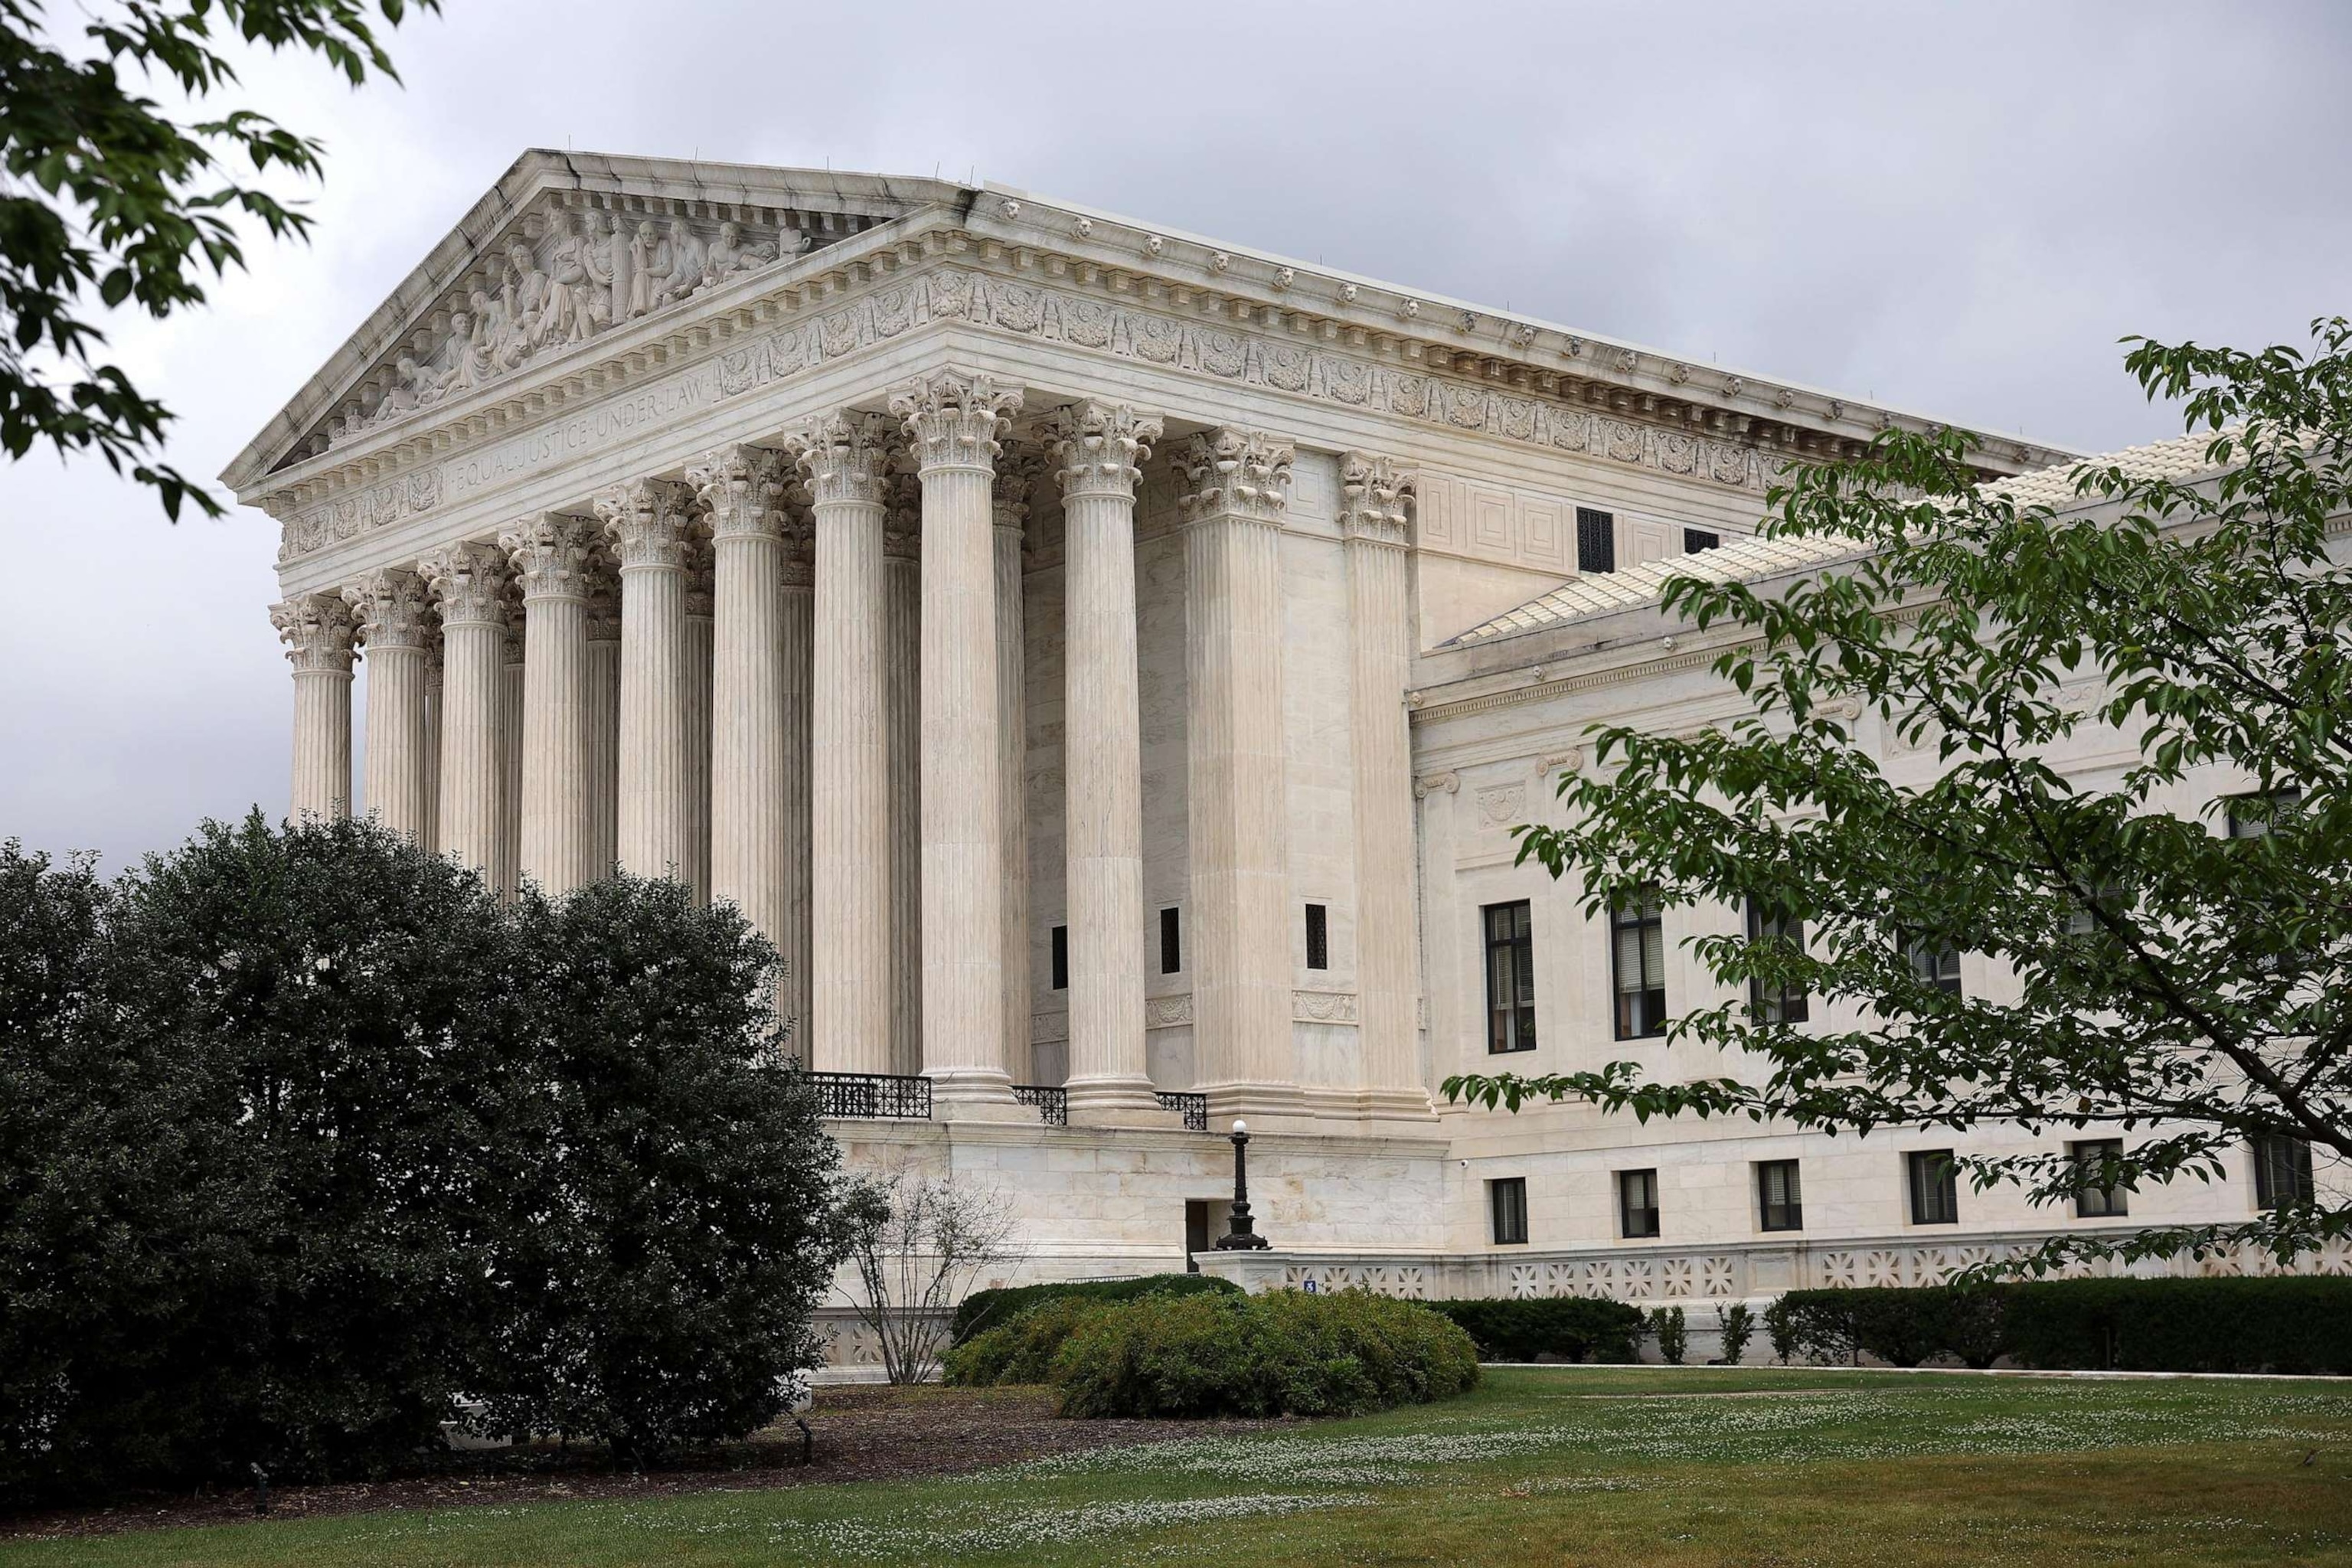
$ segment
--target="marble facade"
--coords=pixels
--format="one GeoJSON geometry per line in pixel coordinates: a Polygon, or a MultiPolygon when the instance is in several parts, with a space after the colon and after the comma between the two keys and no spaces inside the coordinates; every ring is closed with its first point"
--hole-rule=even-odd
{"type": "MultiPolygon", "coordinates": [[[[505,885],[568,889],[619,865],[734,902],[787,958],[778,1005],[814,1069],[926,1079],[929,1119],[840,1122],[854,1161],[912,1164],[1007,1190],[1025,1218],[1028,1273],[1103,1276],[1185,1266],[1186,1206],[1228,1196],[1231,1155],[1162,1098],[1204,1095],[1212,1126],[1250,1119],[1259,1222],[1280,1251],[1220,1266],[1402,1289],[1604,1288],[1636,1297],[1762,1292],[1907,1246],[1890,1141],[1864,1144],[1608,1121],[1566,1108],[1503,1118],[1434,1104],[1438,1080],[1484,1058],[1478,910],[1507,896],[1537,906],[1540,1068],[1606,1055],[1605,947],[1563,891],[1510,863],[1509,825],[1541,813],[1585,723],[1633,712],[1677,725],[1723,704],[1696,647],[1676,652],[1652,604],[1535,612],[1608,574],[1580,570],[1579,536],[1604,542],[1616,575],[1751,530],[1780,462],[1849,452],[1908,416],[1005,190],[919,179],[528,153],[230,467],[227,482],[281,525],[279,628],[294,665],[294,811],[366,811],[505,885]],[[1748,1194],[1755,1160],[1805,1162],[1806,1237],[1759,1236],[1748,1194]],[[1618,1237],[1607,1183],[1630,1160],[1654,1165],[1672,1201],[1666,1241],[1618,1237]],[[1487,1181],[1529,1180],[1531,1242],[1503,1250],[1486,1236],[1487,1181]],[[355,661],[367,715],[365,756],[352,756],[355,661]],[[1055,1089],[1067,1125],[1043,1122],[1033,1089],[1055,1089]]],[[[2052,1226],[1989,1198],[1950,1241],[1989,1246],[2052,1226]]],[[[1985,448],[1989,472],[2025,474],[2067,455],[2008,440],[1985,448]]],[[[2216,1189],[2178,1194],[2181,1218],[2244,1196],[2216,1189]]]]}

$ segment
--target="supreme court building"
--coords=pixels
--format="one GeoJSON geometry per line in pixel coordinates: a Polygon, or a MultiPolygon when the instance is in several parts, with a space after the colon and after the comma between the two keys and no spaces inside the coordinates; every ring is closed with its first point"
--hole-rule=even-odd
{"type": "MultiPolygon", "coordinates": [[[[1178,1269],[1223,1226],[1233,1118],[1250,1121],[1254,1204],[1273,1251],[1202,1260],[1255,1283],[1358,1283],[1408,1295],[1599,1293],[1698,1306],[1809,1284],[1916,1282],[2053,1229],[2239,1215],[2311,1178],[2308,1152],[2250,1151],[2243,1181],[2133,1194],[2134,1212],[2058,1213],[1938,1177],[1950,1133],[1853,1140],[1547,1107],[1510,1116],[1437,1104],[1444,1077],[1498,1063],[1538,1072],[1637,1056],[1664,1073],[1721,1070],[1659,1037],[1661,1015],[1714,996],[1678,910],[1618,931],[1515,854],[1509,826],[1545,816],[1595,721],[1693,728],[1742,709],[1707,668],[1723,641],[1667,620],[1656,603],[1665,561],[1768,578],[1818,564],[1801,544],[1748,539],[1782,461],[1844,453],[1916,416],[1005,189],[914,179],[533,151],[521,158],[232,464],[226,479],[283,528],[276,622],[293,668],[293,809],[367,812],[507,886],[567,889],[619,866],[736,903],[787,958],[779,1004],[854,1163],[907,1163],[1004,1192],[1021,1214],[1030,1277],[1178,1269]]],[[[2066,453],[1997,439],[1979,461],[2063,499],[2066,453]]],[[[1933,768],[1862,724],[1890,773],[1933,768]]],[[[2000,987],[2007,978],[1955,953],[1951,984],[2000,987]]],[[[2198,457],[2178,442],[2131,458],[2188,472],[2198,457]]]]}

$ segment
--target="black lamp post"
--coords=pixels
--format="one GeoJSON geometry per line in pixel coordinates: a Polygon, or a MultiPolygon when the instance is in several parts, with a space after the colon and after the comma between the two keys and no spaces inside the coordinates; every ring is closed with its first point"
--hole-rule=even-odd
{"type": "Polygon", "coordinates": [[[1238,1119],[1234,1122],[1231,1137],[1234,1151],[1234,1194],[1231,1211],[1229,1232],[1215,1242],[1218,1250],[1265,1249],[1270,1245],[1266,1238],[1255,1234],[1247,1197],[1246,1178],[1246,1147],[1250,1137],[1245,1121],[1238,1119]]]}

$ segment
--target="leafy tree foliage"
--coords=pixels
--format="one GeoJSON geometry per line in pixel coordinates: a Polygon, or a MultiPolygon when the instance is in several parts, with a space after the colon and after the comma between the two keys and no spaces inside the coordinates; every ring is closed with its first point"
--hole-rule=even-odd
{"type": "MultiPolygon", "coordinates": [[[[314,176],[322,169],[321,146],[242,106],[184,123],[140,91],[134,74],[167,79],[192,102],[217,98],[237,85],[218,37],[317,53],[356,87],[373,72],[397,79],[362,0],[117,0],[89,17],[80,50],[69,50],[45,31],[39,0],[0,0],[0,450],[17,459],[43,441],[64,452],[96,450],[112,467],[153,488],[173,519],[184,500],[216,516],[221,506],[172,466],[150,458],[173,415],[101,356],[106,340],[86,313],[91,295],[106,309],[132,305],[157,318],[205,300],[207,279],[244,262],[236,220],[240,216],[276,238],[304,234],[310,220],[253,182],[273,168],[314,176]]],[[[377,0],[383,23],[396,26],[411,7],[436,11],[439,0],[377,0]]]]}
{"type": "MultiPolygon", "coordinates": [[[[2313,349],[2251,353],[2136,341],[2125,362],[2151,397],[2184,400],[2188,430],[2207,438],[2205,472],[2178,479],[2085,463],[2067,507],[2027,504],[1971,471],[1968,437],[1885,434],[1859,463],[1799,467],[1774,492],[1764,532],[1848,543],[1853,556],[1775,590],[1686,575],[1668,583],[1664,603],[1697,627],[1738,634],[1715,664],[1752,711],[1694,736],[1600,731],[1600,770],[1562,778],[1565,824],[1520,827],[1521,857],[1580,879],[1588,912],[1649,888],[1671,906],[1760,909],[1803,924],[1804,941],[1702,934],[1691,945],[1735,997],[1685,1013],[1670,1035],[1729,1052],[1726,1075],[1671,1083],[1634,1061],[1550,1076],[1463,1075],[1446,1091],[1489,1106],[1577,1096],[1638,1115],[1728,1114],[1832,1131],[2002,1124],[2120,1137],[2123,1154],[2084,1167],[2063,1151],[1964,1160],[1978,1184],[2016,1180],[2041,1204],[2184,1176],[2244,1180],[2250,1139],[2299,1140],[2330,1165],[2352,1152],[2352,572],[2328,551],[2352,509],[2352,326],[2315,321],[2313,349]],[[1982,994],[1954,994],[1916,953],[1985,953],[2014,979],[1982,994]],[[1890,776],[1854,738],[1863,726],[1929,752],[1941,764],[1931,780],[1890,776]],[[1849,1004],[1803,1024],[1748,1003],[1749,983],[1849,1004]],[[2084,776],[2051,760],[2056,747],[2103,736],[2120,763],[2084,776]]],[[[2241,1223],[2144,1230],[2114,1250],[2139,1257],[2237,1241],[2290,1256],[2352,1226],[2343,1185],[2241,1223]]],[[[2109,1247],[2081,1240],[2053,1245],[2035,1262],[2109,1247]]]]}
{"type": "Polygon", "coordinates": [[[107,889],[88,873],[0,847],[0,1492],[87,1490],[129,1482],[350,1473],[416,1462],[441,1451],[446,1422],[607,1439],[635,1458],[674,1443],[749,1432],[777,1413],[783,1376],[810,1353],[808,1312],[837,1258],[834,1154],[803,1083],[773,1058],[771,1025],[753,999],[773,954],[732,912],[698,910],[672,885],[614,881],[564,901],[499,905],[475,877],[366,823],[270,827],[257,816],[200,836],[107,889]]]}

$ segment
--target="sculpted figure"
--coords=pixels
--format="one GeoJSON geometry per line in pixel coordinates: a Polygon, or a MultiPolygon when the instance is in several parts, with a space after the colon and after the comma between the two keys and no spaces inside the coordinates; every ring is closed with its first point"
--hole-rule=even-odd
{"type": "Polygon", "coordinates": [[[554,285],[549,274],[540,268],[530,245],[519,238],[510,241],[506,249],[506,268],[501,279],[499,300],[511,331],[526,353],[542,342],[553,307],[554,285]]]}
{"type": "Polygon", "coordinates": [[[629,283],[626,314],[631,318],[646,313],[664,302],[670,262],[668,247],[663,243],[650,219],[640,222],[629,247],[629,283]]]}
{"type": "Polygon", "coordinates": [[[598,280],[592,276],[592,247],[582,233],[577,214],[566,213],[560,217],[556,242],[551,252],[547,309],[541,321],[538,335],[541,342],[577,342],[590,336],[594,329],[593,321],[595,284],[598,280]]]}
{"type": "Polygon", "coordinates": [[[663,297],[665,301],[685,299],[703,283],[707,263],[707,252],[703,243],[683,220],[674,219],[669,223],[667,247],[668,262],[663,297]]]}
{"type": "Polygon", "coordinates": [[[718,237],[709,247],[701,279],[701,287],[712,287],[739,273],[751,271],[777,258],[777,247],[764,243],[746,244],[742,242],[740,226],[731,220],[721,223],[718,237]]]}
{"type": "Polygon", "coordinates": [[[591,215],[581,255],[591,284],[593,314],[599,324],[608,326],[626,316],[628,287],[628,249],[609,215],[591,215]]]}

